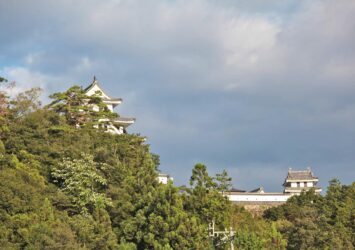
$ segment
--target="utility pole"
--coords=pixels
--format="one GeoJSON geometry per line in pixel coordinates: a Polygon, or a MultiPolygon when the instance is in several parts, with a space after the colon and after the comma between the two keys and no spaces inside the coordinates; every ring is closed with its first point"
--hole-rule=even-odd
{"type": "Polygon", "coordinates": [[[208,229],[209,233],[209,237],[213,238],[217,237],[222,236],[222,241],[227,242],[229,241],[230,243],[230,250],[234,250],[233,240],[235,235],[235,231],[232,230],[232,228],[231,226],[229,230],[225,229],[224,231],[215,231],[215,224],[214,220],[211,221],[213,222],[209,224],[209,228],[208,229]]]}

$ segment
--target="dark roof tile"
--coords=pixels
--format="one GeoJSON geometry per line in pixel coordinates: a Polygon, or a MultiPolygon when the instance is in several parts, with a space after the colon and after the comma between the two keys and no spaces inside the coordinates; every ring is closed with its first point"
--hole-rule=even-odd
{"type": "Polygon", "coordinates": [[[286,179],[291,180],[306,180],[317,179],[317,177],[315,177],[311,171],[312,170],[303,170],[299,171],[289,170],[286,179]]]}

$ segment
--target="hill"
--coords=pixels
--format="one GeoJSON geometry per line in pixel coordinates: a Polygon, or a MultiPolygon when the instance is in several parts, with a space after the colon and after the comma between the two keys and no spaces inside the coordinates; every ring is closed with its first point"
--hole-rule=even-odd
{"type": "MultiPolygon", "coordinates": [[[[51,106],[41,107],[38,97],[41,90],[36,88],[22,93],[10,99],[4,91],[0,95],[0,243],[2,249],[228,249],[231,240],[237,249],[301,249],[316,248],[351,249],[354,245],[354,204],[355,184],[348,186],[332,181],[326,196],[322,197],[309,192],[293,198],[284,205],[267,210],[263,217],[255,218],[241,207],[232,206],[223,193],[229,187],[230,179],[225,172],[214,177],[209,176],[205,165],[197,164],[193,167],[189,187],[175,187],[171,182],[166,185],[158,183],[157,178],[160,157],[152,153],[142,136],[131,134],[112,135],[93,126],[99,119],[89,112],[79,128],[73,121],[83,118],[79,107],[75,107],[77,99],[65,102],[60,110],[51,106]],[[208,226],[214,220],[217,231],[232,227],[236,235],[232,239],[213,237],[209,237],[208,226]]],[[[74,88],[80,100],[80,89],[74,88]]],[[[99,115],[109,115],[104,112],[99,115]]]]}

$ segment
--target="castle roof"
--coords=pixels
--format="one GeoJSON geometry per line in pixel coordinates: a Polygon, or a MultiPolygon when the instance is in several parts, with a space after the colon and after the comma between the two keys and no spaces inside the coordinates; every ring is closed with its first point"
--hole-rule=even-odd
{"type": "Polygon", "coordinates": [[[239,189],[233,188],[230,190],[228,191],[231,192],[238,192],[238,193],[242,192],[243,193],[247,191],[239,189]]]}
{"type": "Polygon", "coordinates": [[[113,107],[115,107],[120,104],[121,104],[123,100],[120,98],[112,98],[104,92],[100,85],[95,76],[94,77],[93,82],[86,88],[84,90],[87,95],[91,96],[97,94],[98,91],[100,97],[106,105],[107,104],[113,105],[113,107]]]}
{"type": "Polygon", "coordinates": [[[264,191],[263,187],[258,187],[260,188],[257,188],[253,190],[250,191],[250,193],[264,193],[264,191]]]}
{"type": "Polygon", "coordinates": [[[93,81],[89,86],[84,89],[85,92],[87,92],[91,89],[96,85],[97,86],[101,89],[101,88],[98,81],[97,80],[95,76],[94,75],[93,81]]]}
{"type": "Polygon", "coordinates": [[[134,123],[135,123],[136,119],[134,118],[122,117],[118,117],[120,118],[114,118],[116,119],[112,120],[113,123],[121,126],[126,127],[134,123]]]}
{"type": "Polygon", "coordinates": [[[315,177],[312,172],[310,168],[309,168],[306,170],[293,170],[290,168],[284,182],[283,186],[287,187],[287,183],[298,182],[312,182],[316,183],[314,185],[318,182],[318,177],[315,177]]]}
{"type": "Polygon", "coordinates": [[[118,101],[122,102],[122,99],[120,98],[112,98],[104,92],[100,85],[95,76],[94,77],[93,82],[87,87],[83,90],[87,93],[88,93],[93,89],[95,89],[95,93],[96,91],[100,91],[101,93],[102,99],[105,101],[118,101]]]}
{"type": "MultiPolygon", "coordinates": [[[[86,95],[88,96],[92,96],[96,95],[100,98],[102,99],[103,103],[105,103],[113,113],[113,108],[122,103],[122,99],[120,98],[112,98],[104,92],[100,85],[95,76],[94,77],[93,82],[86,88],[84,90],[86,95]]],[[[117,126],[121,127],[126,128],[130,125],[135,123],[135,118],[131,118],[119,117],[118,118],[112,119],[100,119],[101,122],[110,122],[112,126],[117,126]]]]}
{"type": "Polygon", "coordinates": [[[314,176],[310,169],[304,170],[295,170],[289,169],[286,179],[291,180],[311,180],[318,179],[318,178],[314,176]]]}

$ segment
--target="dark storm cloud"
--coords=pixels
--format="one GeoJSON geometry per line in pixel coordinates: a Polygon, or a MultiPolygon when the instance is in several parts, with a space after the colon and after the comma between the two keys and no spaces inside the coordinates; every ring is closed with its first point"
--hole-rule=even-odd
{"type": "Polygon", "coordinates": [[[247,188],[262,185],[270,190],[279,190],[288,167],[301,168],[312,167],[322,180],[322,186],[332,177],[337,176],[347,183],[354,180],[355,99],[353,95],[355,91],[355,50],[354,46],[355,4],[350,1],[271,1],[266,7],[264,1],[208,1],[38,1],[0,1],[0,21],[2,38],[0,42],[0,73],[17,81],[20,89],[40,84],[48,93],[64,89],[74,83],[86,85],[95,73],[106,89],[113,94],[124,98],[124,104],[117,110],[123,115],[137,116],[137,122],[130,130],[148,136],[152,149],[161,156],[162,170],[172,174],[178,184],[186,183],[194,162],[205,162],[212,173],[219,172],[225,168],[231,173],[236,187],[247,188]]]}

